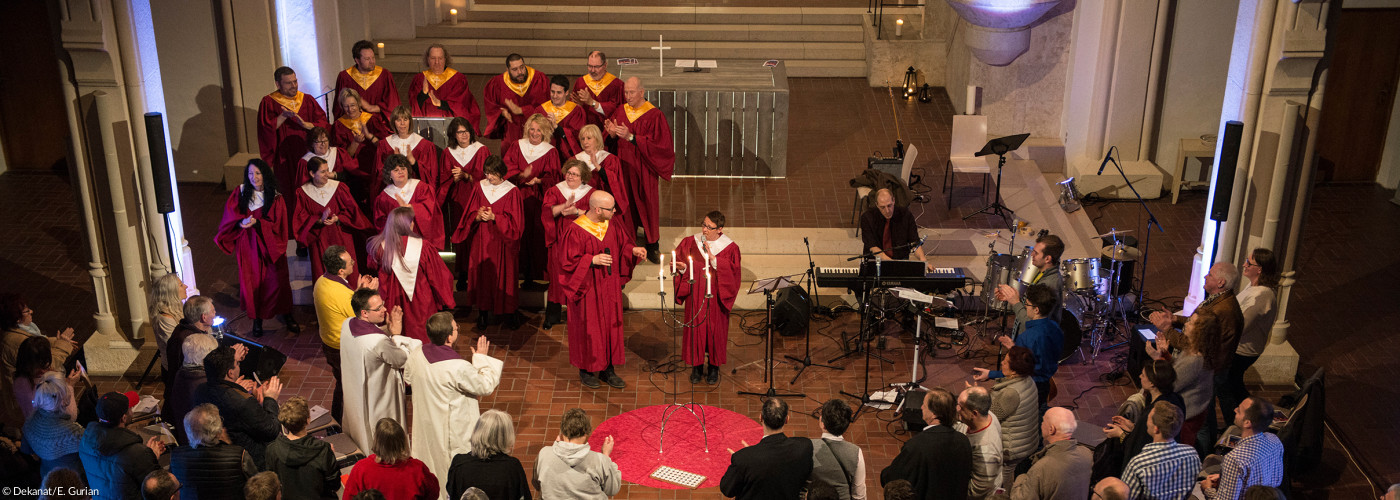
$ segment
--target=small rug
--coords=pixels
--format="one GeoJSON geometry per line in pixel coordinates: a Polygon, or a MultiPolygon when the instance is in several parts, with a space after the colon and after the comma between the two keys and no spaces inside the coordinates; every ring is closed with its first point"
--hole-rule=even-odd
{"type": "Polygon", "coordinates": [[[624,481],[641,485],[665,489],[680,489],[684,487],[650,478],[651,473],[658,467],[664,465],[707,477],[700,488],[717,487],[730,462],[729,449],[737,450],[743,447],[741,440],[755,445],[762,437],[762,428],[756,421],[737,413],[712,406],[694,405],[689,406],[699,414],[702,408],[708,434],[708,454],[704,447],[705,441],[698,421],[691,412],[679,408],[671,414],[665,429],[664,455],[661,451],[661,418],[670,405],[656,405],[636,409],[608,419],[598,425],[589,441],[594,451],[600,451],[605,438],[612,435],[615,443],[611,458],[619,467],[624,481]]]}

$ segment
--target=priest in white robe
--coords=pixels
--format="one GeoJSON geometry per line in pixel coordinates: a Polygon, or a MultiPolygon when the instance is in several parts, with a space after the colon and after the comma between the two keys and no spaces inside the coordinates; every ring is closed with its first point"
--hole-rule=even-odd
{"type": "Polygon", "coordinates": [[[366,455],[372,453],[373,430],[380,418],[392,418],[401,423],[406,421],[405,388],[402,372],[410,349],[421,342],[401,336],[403,311],[398,306],[391,312],[386,311],[384,302],[376,290],[360,289],[355,292],[351,301],[352,309],[356,316],[345,320],[341,327],[341,366],[344,391],[344,403],[342,427],[366,455]]]}
{"type": "MultiPolygon", "coordinates": [[[[429,342],[410,353],[404,372],[404,379],[414,387],[412,439],[412,456],[424,462],[432,473],[440,478],[446,478],[454,456],[471,451],[469,441],[480,415],[478,398],[491,394],[499,384],[504,362],[487,355],[490,344],[485,335],[479,336],[469,361],[463,358],[453,347],[458,337],[458,327],[451,312],[439,312],[429,317],[426,327],[429,342]]],[[[448,499],[445,479],[440,482],[440,499],[448,499]]]]}

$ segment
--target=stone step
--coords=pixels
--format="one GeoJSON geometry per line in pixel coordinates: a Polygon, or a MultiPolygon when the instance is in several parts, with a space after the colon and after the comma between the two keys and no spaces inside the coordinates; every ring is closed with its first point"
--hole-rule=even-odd
{"type": "Polygon", "coordinates": [[[494,22],[633,24],[763,24],[796,25],[859,25],[866,9],[856,8],[812,7],[792,8],[617,6],[557,6],[475,5],[469,10],[460,13],[459,22],[487,21],[494,22]]]}
{"type": "Polygon", "coordinates": [[[570,22],[550,23],[495,21],[464,21],[457,24],[445,23],[419,27],[416,33],[419,39],[442,38],[465,39],[590,40],[604,38],[611,40],[652,41],[663,35],[667,41],[745,41],[756,42],[779,41],[806,42],[862,42],[862,28],[857,24],[843,25],[697,24],[596,24],[570,22]]]}
{"type": "MultiPolygon", "coordinates": [[[[865,78],[866,66],[864,60],[831,60],[789,59],[784,61],[789,77],[836,77],[865,78]]],[[[567,57],[544,57],[530,58],[527,62],[533,67],[548,74],[580,75],[586,70],[582,55],[571,55],[567,57]]],[[[498,74],[504,71],[504,55],[498,56],[481,56],[453,57],[453,69],[468,74],[498,74]]],[[[388,54],[377,62],[394,73],[411,74],[422,70],[421,53],[412,55],[402,54],[388,54]]],[[[762,60],[755,59],[741,60],[718,58],[719,65],[741,64],[761,64],[762,60]]],[[[615,65],[611,70],[616,72],[615,65]]]]}
{"type": "MultiPolygon", "coordinates": [[[[460,57],[481,56],[499,59],[502,66],[505,54],[517,53],[529,59],[548,57],[570,57],[580,60],[591,50],[602,50],[612,59],[623,57],[649,58],[656,56],[656,51],[649,49],[657,44],[655,40],[560,40],[421,38],[411,41],[387,41],[385,51],[387,55],[402,55],[416,58],[421,57],[421,48],[431,43],[442,43],[456,62],[460,57]]],[[[861,61],[866,53],[862,42],[758,42],[736,41],[669,41],[665,44],[672,48],[665,53],[666,59],[754,59],[760,61],[770,59],[850,60],[861,61]]]]}

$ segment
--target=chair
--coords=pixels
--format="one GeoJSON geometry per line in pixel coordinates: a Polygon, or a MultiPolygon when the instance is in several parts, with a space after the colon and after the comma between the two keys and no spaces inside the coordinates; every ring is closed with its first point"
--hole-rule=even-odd
{"type": "MultiPolygon", "coordinates": [[[[911,174],[914,163],[918,155],[918,148],[912,144],[908,146],[902,161],[900,172],[898,177],[913,194],[911,179],[911,174]]],[[[868,187],[856,187],[856,193],[853,205],[853,222],[858,222],[861,214],[859,209],[864,198],[870,195],[872,189],[868,187]]],[[[857,236],[859,236],[860,229],[857,223],[857,236]]]]}
{"type": "Polygon", "coordinates": [[[951,209],[956,173],[982,174],[984,178],[982,193],[985,202],[991,175],[991,169],[986,158],[974,156],[987,141],[987,118],[983,115],[954,115],[950,154],[946,169],[943,190],[947,195],[947,207],[951,209]]]}

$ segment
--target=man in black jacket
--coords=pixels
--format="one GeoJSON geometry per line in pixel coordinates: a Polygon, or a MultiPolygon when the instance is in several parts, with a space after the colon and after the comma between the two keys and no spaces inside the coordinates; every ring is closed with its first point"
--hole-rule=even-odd
{"type": "Polygon", "coordinates": [[[335,466],[335,456],[329,444],[317,438],[306,435],[309,422],[309,409],[306,400],[299,396],[294,396],[280,406],[278,418],[285,432],[266,448],[266,469],[276,474],[281,483],[281,489],[286,498],[307,499],[336,499],[336,490],[340,485],[340,471],[335,466]]]}
{"type": "Polygon", "coordinates": [[[260,385],[241,379],[233,348],[222,346],[205,355],[204,366],[208,381],[196,391],[195,404],[212,404],[217,407],[231,442],[247,451],[259,469],[265,468],[264,457],[266,446],[280,435],[281,428],[277,419],[278,405],[276,400],[283,385],[275,376],[260,385]]]}
{"type": "Polygon", "coordinates": [[[243,489],[248,479],[258,472],[246,450],[229,442],[219,410],[211,404],[202,404],[189,411],[184,419],[189,445],[175,448],[172,452],[170,470],[184,487],[183,497],[204,500],[227,499],[241,499],[243,489]]]}
{"type": "Polygon", "coordinates": [[[929,264],[921,246],[909,247],[905,246],[920,240],[915,217],[907,207],[897,205],[894,197],[889,189],[881,189],[874,194],[876,201],[875,207],[864,212],[860,219],[864,252],[877,252],[883,260],[907,260],[912,258],[924,262],[929,271],[933,270],[932,264],[929,264]]]}
{"type": "Polygon", "coordinates": [[[967,498],[972,466],[972,452],[968,437],[950,428],[956,416],[955,405],[956,401],[951,393],[941,388],[933,388],[924,396],[922,408],[923,418],[928,425],[919,433],[905,443],[898,456],[881,473],[880,479],[882,486],[897,479],[904,479],[912,484],[916,499],[962,500],[967,498]]]}
{"type": "Polygon", "coordinates": [[[752,499],[797,499],[811,474],[813,466],[813,449],[811,440],[798,437],[789,438],[781,431],[787,422],[788,406],[783,400],[773,397],[764,402],[761,418],[765,437],[758,443],[751,446],[742,441],[746,447],[737,451],[732,451],[731,463],[721,480],[720,487],[723,495],[741,500],[752,499]]]}
{"type": "Polygon", "coordinates": [[[130,402],[127,396],[111,391],[99,399],[96,410],[98,420],[90,423],[85,430],[79,452],[86,473],[88,487],[92,489],[94,500],[140,498],[142,483],[147,474],[160,468],[157,458],[166,448],[157,436],[143,441],[140,435],[125,428],[130,419],[130,402]]]}

